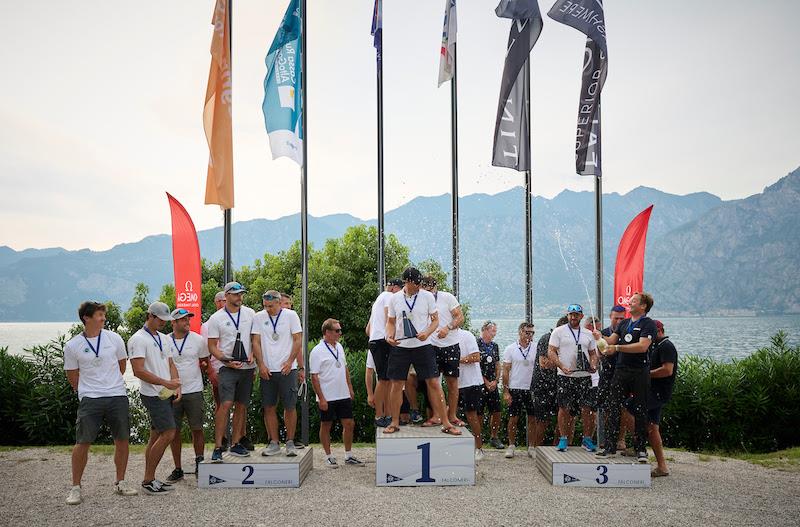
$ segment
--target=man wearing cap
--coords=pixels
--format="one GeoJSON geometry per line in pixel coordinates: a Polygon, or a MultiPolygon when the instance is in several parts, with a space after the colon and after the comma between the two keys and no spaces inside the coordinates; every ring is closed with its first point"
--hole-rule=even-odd
{"type": "Polygon", "coordinates": [[[533,323],[524,322],[519,325],[517,342],[512,343],[503,352],[503,375],[504,399],[508,407],[508,413],[509,417],[507,431],[509,444],[505,454],[505,458],[513,458],[515,454],[515,445],[518,417],[524,414],[527,418],[527,434],[528,456],[533,457],[533,446],[531,442],[534,428],[534,411],[530,389],[534,367],[535,353],[532,349],[532,338],[535,332],[533,323]]]}
{"type": "Polygon", "coordinates": [[[483,381],[483,399],[485,407],[489,414],[490,434],[489,444],[496,449],[501,449],[505,447],[498,437],[501,423],[501,405],[498,384],[497,369],[500,363],[499,345],[494,341],[497,331],[496,323],[487,320],[482,326],[480,336],[475,339],[480,352],[480,365],[483,381]]]}
{"type": "Polygon", "coordinates": [[[667,466],[659,427],[662,410],[671,397],[678,369],[678,360],[677,351],[674,345],[665,334],[664,325],[660,320],[654,320],[657,331],[655,340],[649,351],[650,361],[650,387],[648,399],[648,435],[650,444],[653,449],[657,462],[657,467],[650,472],[652,477],[668,476],[670,472],[667,466]]]}
{"type": "Polygon", "coordinates": [[[181,383],[178,371],[171,356],[167,336],[161,332],[167,322],[172,320],[169,308],[164,302],[155,302],[149,305],[145,325],[130,337],[128,347],[133,373],[140,381],[140,397],[149,415],[151,423],[151,433],[145,452],[145,469],[142,487],[149,492],[155,494],[163,493],[170,489],[170,484],[155,479],[155,473],[166,449],[171,443],[175,435],[176,427],[172,404],[172,398],[179,402],[181,398],[181,383]]]}
{"type": "MultiPolygon", "coordinates": [[[[552,328],[538,340],[531,387],[532,399],[534,411],[534,436],[533,443],[534,447],[542,445],[547,428],[558,412],[557,393],[557,372],[556,363],[551,362],[549,355],[549,341],[553,331],[552,328]]],[[[567,316],[562,316],[556,323],[556,328],[568,324],[567,316]]],[[[568,435],[572,437],[572,430],[568,435]]]]}
{"type": "Polygon", "coordinates": [[[174,420],[177,432],[171,443],[171,450],[175,468],[167,479],[170,483],[180,481],[184,476],[181,460],[181,451],[182,445],[180,433],[183,417],[186,416],[191,433],[195,457],[195,472],[199,463],[204,460],[204,449],[205,443],[203,429],[204,404],[202,371],[207,370],[209,353],[206,342],[200,335],[190,330],[190,322],[194,314],[186,309],[181,308],[171,311],[173,332],[168,337],[167,342],[172,360],[176,367],[181,381],[181,398],[173,401],[174,420]]]}
{"type": "MultiPolygon", "coordinates": [[[[575,416],[580,412],[585,428],[591,419],[591,375],[596,369],[598,360],[595,339],[591,332],[581,327],[583,315],[582,307],[578,304],[570,304],[567,309],[568,323],[554,329],[550,337],[548,354],[550,361],[557,366],[557,390],[559,441],[557,447],[558,451],[567,451],[569,440],[568,436],[573,429],[575,416]]],[[[596,451],[596,447],[591,437],[585,431],[581,444],[584,449],[590,452],[596,451]]]]}
{"type": "MultiPolygon", "coordinates": [[[[596,453],[597,457],[604,458],[616,455],[616,444],[620,423],[620,406],[624,398],[632,395],[632,406],[635,422],[635,448],[637,459],[640,463],[647,463],[648,459],[646,450],[647,432],[647,398],[650,382],[650,375],[648,349],[655,339],[657,331],[654,321],[646,316],[654,304],[653,297],[647,293],[635,293],[630,300],[630,317],[621,322],[614,334],[606,338],[608,344],[605,350],[606,355],[619,354],[612,382],[608,426],[608,432],[605,438],[605,446],[596,453]]],[[[595,332],[595,339],[599,338],[600,332],[595,332]]]]}
{"type": "Polygon", "coordinates": [[[438,327],[438,315],[434,296],[420,287],[422,276],[418,269],[409,266],[403,273],[404,287],[392,296],[389,302],[386,327],[386,340],[393,348],[389,354],[388,375],[391,382],[391,390],[389,398],[392,421],[382,432],[386,434],[398,432],[403,390],[409,371],[409,366],[414,365],[418,380],[424,380],[427,386],[429,398],[435,415],[442,416],[442,432],[453,435],[461,435],[461,431],[448,420],[443,391],[438,378],[435,351],[427,341],[430,336],[438,327]]]}
{"type": "MultiPolygon", "coordinates": [[[[389,380],[387,374],[390,346],[386,341],[386,324],[388,308],[388,300],[403,287],[403,282],[399,279],[392,279],[386,284],[385,289],[376,299],[372,305],[370,317],[365,331],[369,339],[368,348],[375,363],[375,370],[377,377],[377,384],[373,394],[376,413],[375,423],[376,427],[387,427],[392,421],[385,401],[389,387],[389,380]],[[383,411],[379,416],[378,410],[383,411]]],[[[418,411],[415,416],[420,420],[418,411]]]]}
{"type": "Polygon", "coordinates": [[[281,308],[281,293],[271,289],[262,295],[264,309],[256,313],[253,325],[253,332],[258,336],[258,340],[265,366],[260,369],[261,380],[260,385],[264,420],[270,442],[261,454],[267,457],[281,453],[279,442],[279,426],[276,408],[279,399],[285,409],[283,414],[286,433],[285,451],[287,456],[292,457],[297,455],[294,439],[297,422],[297,405],[298,382],[305,383],[305,372],[302,363],[302,329],[299,317],[294,310],[281,308]]]}
{"type": "Polygon", "coordinates": [[[480,366],[481,356],[475,336],[471,333],[462,329],[457,329],[450,332],[459,338],[460,364],[460,372],[457,380],[460,406],[466,417],[474,437],[475,447],[475,461],[480,461],[484,459],[482,436],[483,392],[484,382],[480,366]]]}
{"type": "Polygon", "coordinates": [[[430,335],[430,341],[436,353],[438,371],[444,376],[447,387],[447,402],[448,420],[458,426],[465,425],[456,416],[459,397],[459,387],[458,383],[460,359],[459,338],[457,332],[451,333],[463,323],[464,317],[459,303],[455,296],[445,291],[438,291],[437,282],[433,276],[427,275],[422,278],[421,287],[434,295],[438,317],[438,328],[430,335]]]}
{"type": "Polygon", "coordinates": [[[346,465],[363,466],[363,462],[357,459],[352,453],[352,444],[354,427],[353,410],[354,393],[343,347],[339,342],[343,328],[338,320],[330,318],[324,321],[322,327],[323,338],[311,351],[309,357],[309,370],[313,387],[320,410],[320,440],[326,455],[325,466],[329,468],[338,468],[337,459],[331,454],[330,431],[334,421],[338,419],[342,426],[346,465]]]}
{"type": "Polygon", "coordinates": [[[82,503],[81,481],[88,459],[88,452],[98,433],[100,426],[104,423],[109,426],[114,442],[114,463],[116,471],[114,494],[129,496],[139,493],[124,480],[129,454],[129,403],[123,376],[126,368],[127,358],[124,341],[117,333],[103,329],[106,319],[106,305],[88,300],[80,305],[78,311],[79,319],[85,330],[68,341],[64,348],[64,367],[68,381],[79,399],[76,423],[76,441],[72,451],[72,487],[66,499],[66,504],[75,505],[82,503]]]}
{"type": "Polygon", "coordinates": [[[225,298],[225,305],[208,319],[208,345],[210,354],[223,364],[218,373],[218,384],[221,403],[215,414],[215,447],[210,461],[217,463],[222,462],[222,440],[225,433],[230,409],[234,407],[233,427],[230,454],[239,457],[245,457],[250,455],[248,450],[241,442],[246,421],[246,411],[250,400],[256,365],[261,363],[261,349],[251,344],[257,340],[252,337],[255,312],[243,304],[243,295],[247,290],[239,282],[229,282],[224,286],[225,298]]]}

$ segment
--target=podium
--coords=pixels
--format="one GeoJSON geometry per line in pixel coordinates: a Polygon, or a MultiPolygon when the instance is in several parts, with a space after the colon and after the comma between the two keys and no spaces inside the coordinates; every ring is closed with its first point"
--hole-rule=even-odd
{"type": "Polygon", "coordinates": [[[536,464],[540,471],[551,484],[558,486],[589,487],[638,488],[651,486],[650,464],[638,464],[634,458],[617,457],[601,459],[577,446],[571,447],[564,453],[551,446],[535,448],[536,464]]]}
{"type": "Polygon", "coordinates": [[[255,451],[248,457],[238,457],[225,453],[223,457],[223,463],[212,463],[208,461],[201,462],[198,466],[198,488],[276,488],[299,487],[303,481],[313,468],[313,448],[298,449],[298,455],[294,457],[287,457],[282,453],[275,456],[266,457],[261,455],[259,451],[255,451]]]}
{"type": "Polygon", "coordinates": [[[383,428],[376,429],[376,486],[442,486],[475,485],[474,438],[466,428],[461,427],[462,436],[454,436],[442,433],[440,427],[402,426],[399,431],[391,434],[383,434],[383,428]]]}

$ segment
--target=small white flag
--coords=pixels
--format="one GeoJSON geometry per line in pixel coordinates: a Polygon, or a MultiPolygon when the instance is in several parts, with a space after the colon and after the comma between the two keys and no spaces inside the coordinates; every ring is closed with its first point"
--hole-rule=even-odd
{"type": "Polygon", "coordinates": [[[453,78],[455,70],[455,49],[457,28],[456,25],[456,0],[446,0],[446,5],[440,54],[440,61],[438,86],[453,78]]]}

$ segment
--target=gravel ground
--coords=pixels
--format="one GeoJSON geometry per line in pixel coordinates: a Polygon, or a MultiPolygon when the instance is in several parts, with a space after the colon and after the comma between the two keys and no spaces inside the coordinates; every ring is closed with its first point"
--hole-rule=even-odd
{"type": "MultiPolygon", "coordinates": [[[[367,525],[570,525],[641,525],[655,526],[759,525],[800,525],[800,473],[768,469],[738,460],[712,458],[703,462],[694,454],[670,451],[672,475],[654,480],[651,489],[591,489],[552,487],[536,469],[532,460],[524,456],[509,460],[493,449],[479,465],[475,487],[379,488],[375,486],[375,448],[355,449],[355,454],[367,462],[365,467],[342,466],[337,470],[323,469],[321,448],[314,448],[314,469],[299,489],[198,490],[192,475],[168,495],[113,496],[113,456],[91,453],[83,484],[84,503],[75,507],[64,504],[70,481],[70,455],[41,447],[0,453],[0,471],[5,481],[0,492],[0,525],[124,525],[153,527],[161,525],[271,526],[282,525],[348,526],[367,525]]],[[[132,454],[128,468],[128,481],[139,484],[143,470],[143,454],[132,454]]],[[[163,480],[172,469],[171,459],[164,457],[157,474],[163,480]]],[[[192,454],[184,448],[185,467],[192,454]]],[[[341,446],[333,451],[342,459],[341,446]]]]}

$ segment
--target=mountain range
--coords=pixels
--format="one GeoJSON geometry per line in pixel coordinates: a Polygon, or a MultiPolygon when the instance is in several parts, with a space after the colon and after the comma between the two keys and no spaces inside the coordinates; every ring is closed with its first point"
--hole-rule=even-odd
{"type": "MultiPolygon", "coordinates": [[[[645,288],[654,294],[658,313],[705,314],[763,314],[800,313],[800,211],[800,168],[758,193],[745,199],[725,201],[706,192],[680,196],[641,186],[625,194],[610,193],[603,196],[604,309],[610,306],[617,243],[630,220],[647,206],[654,205],[649,227],[645,265],[645,288]]],[[[60,248],[15,250],[0,245],[0,321],[50,321],[75,319],[76,306],[84,299],[110,299],[127,308],[136,282],[148,283],[153,296],[172,279],[171,236],[154,234],[134,243],[124,243],[105,251],[70,251],[60,248]]],[[[494,195],[474,194],[460,198],[460,297],[478,314],[495,317],[522,317],[524,309],[524,189],[515,188],[494,195]]],[[[594,195],[590,192],[564,191],[551,199],[533,198],[534,303],[536,316],[557,314],[567,303],[594,301],[594,195]]],[[[448,194],[432,197],[418,197],[385,215],[386,230],[409,247],[412,261],[434,258],[449,272],[451,265],[450,198],[448,194]]],[[[233,223],[233,268],[288,248],[299,236],[299,214],[272,220],[260,219],[233,223]]],[[[341,236],[350,225],[375,223],[344,214],[308,218],[310,243],[319,248],[326,239],[341,236]]],[[[202,256],[212,262],[222,258],[222,227],[197,232],[202,256]]]]}

